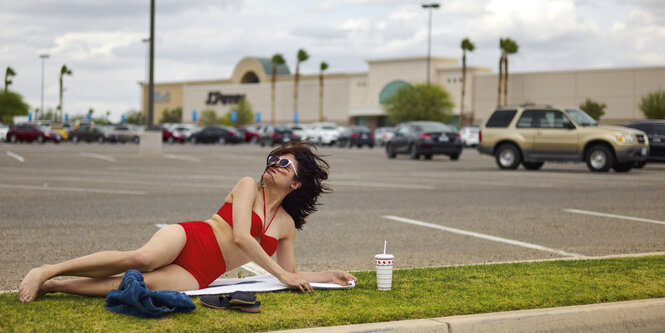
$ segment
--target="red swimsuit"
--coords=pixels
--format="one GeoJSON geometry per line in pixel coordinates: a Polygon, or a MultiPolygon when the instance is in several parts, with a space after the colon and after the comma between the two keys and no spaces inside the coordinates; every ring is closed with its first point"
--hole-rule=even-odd
{"type": "MultiPolygon", "coordinates": [[[[201,289],[206,287],[226,271],[226,265],[216,238],[212,229],[206,222],[200,221],[191,221],[179,223],[185,230],[187,240],[185,245],[181,252],[172,263],[182,267],[190,273],[197,281],[201,289]]],[[[276,251],[278,240],[265,234],[275,216],[270,221],[267,226],[263,229],[263,222],[258,215],[252,211],[250,234],[254,237],[261,237],[260,245],[269,256],[272,256],[276,251]]],[[[219,210],[217,213],[233,228],[232,204],[226,203],[219,210]]],[[[265,199],[264,201],[264,216],[265,214],[265,199]]]]}

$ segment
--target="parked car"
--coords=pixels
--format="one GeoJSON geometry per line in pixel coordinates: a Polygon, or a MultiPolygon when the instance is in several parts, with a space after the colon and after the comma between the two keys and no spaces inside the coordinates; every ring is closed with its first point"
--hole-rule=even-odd
{"type": "Polygon", "coordinates": [[[9,130],[9,126],[5,124],[0,123],[0,141],[6,141],[7,139],[7,133],[9,130]]]}
{"type": "Polygon", "coordinates": [[[52,141],[58,143],[62,140],[62,136],[58,132],[50,130],[47,125],[40,125],[25,123],[15,125],[8,129],[6,136],[7,140],[12,143],[15,143],[19,141],[26,141],[30,142],[35,141],[39,143],[44,143],[48,141],[52,141]]]}
{"type": "Polygon", "coordinates": [[[307,139],[317,144],[324,145],[331,145],[335,144],[343,128],[342,128],[334,123],[325,122],[323,123],[312,123],[307,131],[307,139]]]}
{"type": "Polygon", "coordinates": [[[370,129],[365,126],[349,126],[340,134],[337,141],[337,145],[340,147],[349,147],[356,146],[360,148],[364,145],[366,145],[371,148],[373,148],[375,143],[375,135],[370,129]]]}
{"type": "Polygon", "coordinates": [[[69,131],[71,127],[67,128],[65,124],[59,123],[52,123],[48,125],[50,129],[57,132],[62,136],[62,140],[64,141],[68,140],[68,131],[69,131]]]}
{"type": "Polygon", "coordinates": [[[282,143],[294,140],[300,140],[301,138],[294,134],[288,126],[284,125],[266,125],[262,127],[260,134],[259,144],[263,147],[267,145],[272,146],[282,144],[282,143]]]}
{"type": "Polygon", "coordinates": [[[379,127],[381,128],[377,128],[374,130],[375,138],[375,144],[377,144],[383,146],[393,137],[394,133],[394,127],[379,127]]]}
{"type": "Polygon", "coordinates": [[[147,130],[152,131],[161,131],[162,133],[162,142],[166,142],[171,144],[177,142],[183,143],[185,141],[179,136],[175,136],[174,134],[166,125],[162,124],[156,124],[151,127],[147,128],[147,130]]]}
{"type": "Polygon", "coordinates": [[[480,126],[478,125],[471,125],[469,126],[462,127],[459,131],[462,140],[465,147],[473,147],[477,146],[479,142],[479,138],[480,126]]]}
{"type": "Polygon", "coordinates": [[[665,120],[642,120],[624,125],[624,126],[643,131],[648,136],[649,152],[646,161],[637,162],[635,166],[641,168],[648,162],[665,162],[665,120]]]}
{"type": "Polygon", "coordinates": [[[111,142],[115,143],[120,142],[119,137],[119,136],[114,129],[113,126],[107,125],[96,125],[95,127],[100,130],[103,134],[104,140],[104,142],[111,142]]]}
{"type": "Polygon", "coordinates": [[[246,126],[238,126],[234,127],[244,136],[245,143],[246,142],[254,143],[259,141],[260,135],[256,128],[256,126],[248,125],[246,126]]]}
{"type": "Polygon", "coordinates": [[[535,170],[540,169],[546,161],[569,162],[586,162],[588,169],[594,172],[606,172],[611,168],[618,172],[627,172],[637,163],[645,161],[647,157],[649,148],[645,133],[631,128],[615,126],[599,126],[596,121],[583,111],[574,109],[566,109],[545,105],[523,105],[519,106],[503,106],[496,109],[481,129],[480,134],[480,142],[477,148],[481,153],[493,155],[499,169],[516,169],[521,163],[526,169],[535,170]]]}
{"type": "Polygon", "coordinates": [[[142,128],[131,124],[119,124],[112,128],[117,137],[118,142],[123,143],[130,142],[138,144],[140,141],[140,135],[143,130],[142,128]]]}
{"type": "Polygon", "coordinates": [[[193,134],[190,139],[190,142],[195,144],[198,143],[217,143],[221,144],[232,143],[239,143],[245,140],[239,133],[232,128],[225,126],[209,126],[204,128],[200,131],[193,134]]]}
{"type": "Polygon", "coordinates": [[[419,159],[422,154],[427,159],[431,159],[434,154],[444,154],[449,156],[451,160],[458,160],[463,148],[463,144],[460,137],[455,128],[439,122],[429,121],[402,122],[396,126],[394,136],[386,145],[386,151],[389,158],[395,158],[397,154],[409,154],[412,159],[419,159]]]}
{"type": "Polygon", "coordinates": [[[301,139],[303,140],[306,139],[310,129],[310,126],[307,124],[288,124],[287,126],[291,129],[293,133],[301,139]]]}
{"type": "Polygon", "coordinates": [[[99,129],[94,123],[77,123],[74,128],[69,134],[69,138],[73,143],[77,143],[81,141],[91,142],[95,141],[100,142],[104,142],[104,132],[99,129]]]}

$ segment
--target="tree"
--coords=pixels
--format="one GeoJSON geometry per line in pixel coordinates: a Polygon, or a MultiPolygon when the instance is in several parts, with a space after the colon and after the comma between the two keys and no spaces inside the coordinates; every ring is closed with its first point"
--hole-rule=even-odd
{"type": "Polygon", "coordinates": [[[642,97],[639,106],[640,109],[648,119],[665,119],[665,92],[663,89],[659,89],[656,91],[648,94],[642,97]]]}
{"type": "Polygon", "coordinates": [[[300,78],[299,71],[300,63],[305,61],[309,59],[309,54],[303,49],[299,49],[297,53],[297,57],[296,70],[294,81],[294,115],[297,114],[298,110],[298,90],[299,76],[300,78]]]}
{"type": "Polygon", "coordinates": [[[178,123],[182,121],[182,109],[183,108],[179,107],[172,110],[167,110],[169,109],[164,110],[159,121],[159,123],[178,123]]]}
{"type": "Polygon", "coordinates": [[[58,109],[60,113],[60,120],[64,119],[63,118],[62,98],[63,94],[63,76],[66,75],[72,75],[72,73],[71,69],[67,68],[67,66],[63,64],[60,71],[59,80],[59,102],[58,109]]]}
{"type": "Polygon", "coordinates": [[[218,122],[220,125],[231,126],[238,126],[245,125],[253,123],[254,115],[251,104],[246,98],[242,98],[233,110],[228,112],[219,118],[218,122]],[[231,118],[231,114],[234,109],[236,112],[236,122],[233,122],[231,118]]]}
{"type": "MultiPolygon", "coordinates": [[[[508,94],[508,56],[517,53],[519,49],[519,45],[516,42],[509,38],[500,39],[500,47],[502,51],[502,56],[504,68],[504,76],[503,80],[504,88],[503,92],[504,96],[504,105],[508,104],[507,96],[508,94]]],[[[499,97],[499,106],[500,104],[500,95],[499,97]]],[[[499,80],[501,84],[501,77],[499,80]]],[[[499,86],[499,93],[501,89],[499,86]]],[[[501,60],[500,65],[501,67],[501,60]]]]}
{"type": "Polygon", "coordinates": [[[580,109],[585,112],[597,121],[605,114],[604,109],[607,107],[606,104],[593,101],[589,98],[587,98],[584,103],[579,105],[580,109]]]}
{"type": "Polygon", "coordinates": [[[203,126],[210,126],[218,124],[219,120],[218,119],[215,111],[213,110],[205,110],[201,112],[201,115],[199,119],[199,124],[203,126]]]}
{"type": "Polygon", "coordinates": [[[272,56],[271,60],[272,64],[271,87],[271,123],[274,124],[275,122],[275,89],[277,70],[277,66],[285,64],[285,60],[282,54],[277,53],[272,56]]]}
{"type": "Polygon", "coordinates": [[[461,93],[460,110],[459,123],[458,128],[462,128],[463,124],[464,110],[465,88],[466,84],[466,51],[473,52],[475,49],[475,45],[468,39],[470,38],[465,38],[461,43],[461,47],[463,51],[462,66],[462,86],[461,93]]]}
{"type": "Polygon", "coordinates": [[[53,109],[49,109],[45,112],[41,110],[40,109],[37,117],[36,115],[36,120],[52,120],[54,116],[55,113],[53,109]]]}
{"type": "Polygon", "coordinates": [[[395,123],[405,121],[418,120],[447,121],[454,105],[448,92],[439,85],[422,83],[411,86],[405,86],[398,89],[395,94],[390,97],[384,105],[384,108],[390,120],[395,123]]]}
{"type": "Polygon", "coordinates": [[[319,84],[320,82],[319,107],[319,121],[321,122],[324,120],[323,115],[323,108],[324,86],[324,77],[323,72],[328,69],[328,64],[325,62],[321,62],[320,65],[319,84]]]}
{"type": "Polygon", "coordinates": [[[5,86],[5,93],[9,92],[8,91],[8,86],[13,83],[12,82],[10,79],[12,77],[16,75],[16,73],[11,67],[7,67],[4,80],[5,86]]]}
{"type": "Polygon", "coordinates": [[[125,113],[125,122],[131,124],[140,125],[144,122],[144,118],[141,112],[136,110],[130,110],[126,112],[125,113]]]}
{"type": "Polygon", "coordinates": [[[7,123],[13,123],[13,116],[24,116],[28,115],[29,110],[29,106],[23,101],[23,97],[16,93],[8,91],[0,91],[0,122],[7,123]]]}

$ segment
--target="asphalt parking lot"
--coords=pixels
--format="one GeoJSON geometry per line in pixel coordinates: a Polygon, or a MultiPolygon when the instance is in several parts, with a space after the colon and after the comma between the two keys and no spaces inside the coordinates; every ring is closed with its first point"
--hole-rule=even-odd
{"type": "MultiPolygon", "coordinates": [[[[335,192],[325,195],[318,212],[312,215],[297,237],[296,248],[297,269],[302,270],[344,269],[349,270],[373,270],[373,255],[382,251],[385,240],[398,268],[542,259],[645,253],[665,251],[665,206],[662,202],[665,185],[665,164],[649,164],[643,169],[634,169],[628,173],[590,173],[584,164],[547,164],[540,171],[499,171],[491,157],[479,155],[474,149],[465,150],[457,162],[438,156],[430,161],[412,161],[405,155],[389,161],[383,149],[322,147],[332,167],[330,183],[335,192]]],[[[160,225],[192,220],[205,220],[217,211],[227,193],[239,178],[249,175],[258,180],[270,148],[246,145],[164,145],[162,158],[140,158],[138,145],[88,144],[0,144],[0,238],[1,290],[14,290],[29,268],[103,250],[131,250],[144,244],[160,225]]]]}

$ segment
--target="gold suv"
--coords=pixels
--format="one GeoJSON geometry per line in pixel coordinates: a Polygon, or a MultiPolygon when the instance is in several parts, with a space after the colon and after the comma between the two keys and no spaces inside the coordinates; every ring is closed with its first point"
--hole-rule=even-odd
{"type": "Polygon", "coordinates": [[[530,105],[528,106],[505,106],[497,108],[482,128],[480,134],[479,152],[495,156],[496,164],[502,169],[516,169],[521,162],[526,169],[535,170],[540,169],[546,161],[571,162],[585,162],[590,171],[605,172],[612,168],[618,172],[627,172],[637,163],[645,161],[649,150],[648,138],[642,131],[620,126],[601,126],[582,110],[557,108],[547,105],[530,105]]]}

